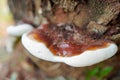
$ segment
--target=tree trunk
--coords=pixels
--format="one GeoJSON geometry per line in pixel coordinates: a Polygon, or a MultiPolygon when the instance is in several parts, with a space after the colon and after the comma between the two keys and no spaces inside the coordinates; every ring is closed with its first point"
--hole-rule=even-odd
{"type": "MultiPolygon", "coordinates": [[[[69,24],[73,24],[81,28],[86,28],[90,29],[90,31],[94,32],[93,29],[95,29],[99,32],[97,33],[103,35],[101,36],[110,37],[108,38],[114,41],[120,46],[120,0],[8,0],[8,3],[11,11],[15,20],[16,24],[17,24],[21,22],[32,24],[35,28],[36,27],[40,26],[40,24],[44,24],[47,20],[49,23],[56,24],[65,23],[69,24]]],[[[73,68],[62,63],[54,63],[46,61],[40,60],[32,56],[30,56],[33,61],[38,65],[40,69],[44,70],[49,76],[59,76],[57,75],[71,76],[76,78],[80,78],[80,76],[84,75],[83,71],[84,72],[86,68],[73,68]]],[[[106,63],[108,63],[105,65],[114,65],[111,63],[109,63],[109,61],[116,60],[115,57],[111,59],[105,62],[106,63]]],[[[91,67],[93,67],[99,65],[98,63],[97,65],[91,67]]],[[[116,55],[118,55],[120,56],[119,54],[116,55]]],[[[89,68],[91,68],[90,66],[89,68]]]]}

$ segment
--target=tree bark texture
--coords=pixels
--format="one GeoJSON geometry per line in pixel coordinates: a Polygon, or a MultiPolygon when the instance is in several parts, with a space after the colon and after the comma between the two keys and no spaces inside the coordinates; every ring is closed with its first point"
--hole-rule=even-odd
{"type": "MultiPolygon", "coordinates": [[[[93,32],[95,32],[94,29],[96,30],[96,33],[101,35],[105,38],[108,38],[115,42],[116,42],[120,50],[120,0],[8,0],[8,3],[11,11],[15,20],[16,24],[23,22],[31,24],[35,27],[37,27],[41,24],[45,23],[47,21],[53,24],[65,23],[69,24],[73,24],[77,26],[78,27],[88,29],[88,31],[93,32]]],[[[54,76],[55,75],[61,75],[59,74],[68,75],[73,75],[74,77],[78,77],[83,74],[81,73],[82,69],[80,68],[72,68],[64,64],[58,63],[53,63],[45,61],[34,59],[32,58],[39,67],[45,71],[50,75],[50,73],[48,73],[53,71],[54,76]],[[75,72],[76,74],[73,73],[75,72]]]]}

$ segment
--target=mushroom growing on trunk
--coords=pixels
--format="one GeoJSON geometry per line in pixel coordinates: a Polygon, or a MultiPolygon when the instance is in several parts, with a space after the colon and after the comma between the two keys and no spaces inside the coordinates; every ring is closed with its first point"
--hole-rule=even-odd
{"type": "Polygon", "coordinates": [[[29,54],[41,59],[54,62],[63,62],[71,66],[77,67],[93,65],[94,64],[102,61],[107,59],[111,57],[117,52],[118,48],[114,41],[114,37],[119,37],[120,28],[116,25],[114,30],[111,23],[113,19],[114,20],[118,18],[115,17],[118,16],[120,11],[120,5],[119,0],[89,0],[91,1],[85,0],[68,0],[70,1],[64,0],[40,0],[36,1],[28,0],[22,5],[19,4],[15,1],[9,0],[9,5],[12,12],[15,16],[14,17],[16,21],[17,22],[22,20],[23,22],[31,24],[35,27],[37,26],[37,28],[28,33],[25,33],[22,37],[22,42],[24,47],[30,52],[29,54]],[[21,9],[18,11],[14,11],[14,8],[18,8],[15,6],[17,6],[21,9]]]}
{"type": "Polygon", "coordinates": [[[73,25],[67,24],[56,25],[50,24],[43,24],[45,25],[41,25],[39,28],[28,33],[25,33],[22,37],[22,43],[27,50],[28,50],[29,54],[34,56],[34,57],[48,61],[55,62],[62,62],[74,67],[80,67],[89,66],[98,63],[111,57],[116,53],[118,49],[116,44],[113,42],[109,40],[101,39],[95,39],[91,37],[90,36],[86,31],[82,30],[79,28],[73,25]]]}

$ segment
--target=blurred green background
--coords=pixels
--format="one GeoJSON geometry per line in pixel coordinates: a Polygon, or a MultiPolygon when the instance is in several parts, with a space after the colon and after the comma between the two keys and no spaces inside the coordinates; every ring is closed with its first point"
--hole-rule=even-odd
{"type": "Polygon", "coordinates": [[[8,25],[13,24],[13,21],[11,13],[10,15],[9,7],[7,5],[7,0],[0,0],[0,39],[6,35],[6,31],[5,31],[7,26],[10,26],[8,25]]]}

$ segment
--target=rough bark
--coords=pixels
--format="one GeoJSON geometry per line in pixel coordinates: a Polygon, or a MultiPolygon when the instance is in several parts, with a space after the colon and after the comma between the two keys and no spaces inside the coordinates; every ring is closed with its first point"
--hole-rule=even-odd
{"type": "MultiPolygon", "coordinates": [[[[84,28],[89,30],[87,31],[94,32],[100,34],[105,38],[108,38],[114,41],[120,46],[120,0],[8,0],[8,2],[10,9],[17,24],[22,21],[23,22],[31,24],[36,27],[45,22],[48,21],[51,23],[55,24],[64,23],[73,24],[81,28],[84,28]],[[42,9],[42,13],[41,11],[42,9]]],[[[45,71],[50,75],[50,73],[48,72],[54,71],[53,74],[55,75],[59,75],[63,74],[64,76],[69,75],[73,75],[73,76],[78,78],[81,74],[82,76],[81,69],[82,68],[71,68],[64,64],[54,63],[38,60],[34,58],[32,58],[39,67],[45,71]],[[72,74],[71,72],[72,70],[73,72],[72,74]],[[76,73],[75,75],[74,73],[75,71],[76,73]],[[65,72],[67,73],[64,73],[65,72]],[[70,74],[67,74],[68,73],[70,74]]]]}

